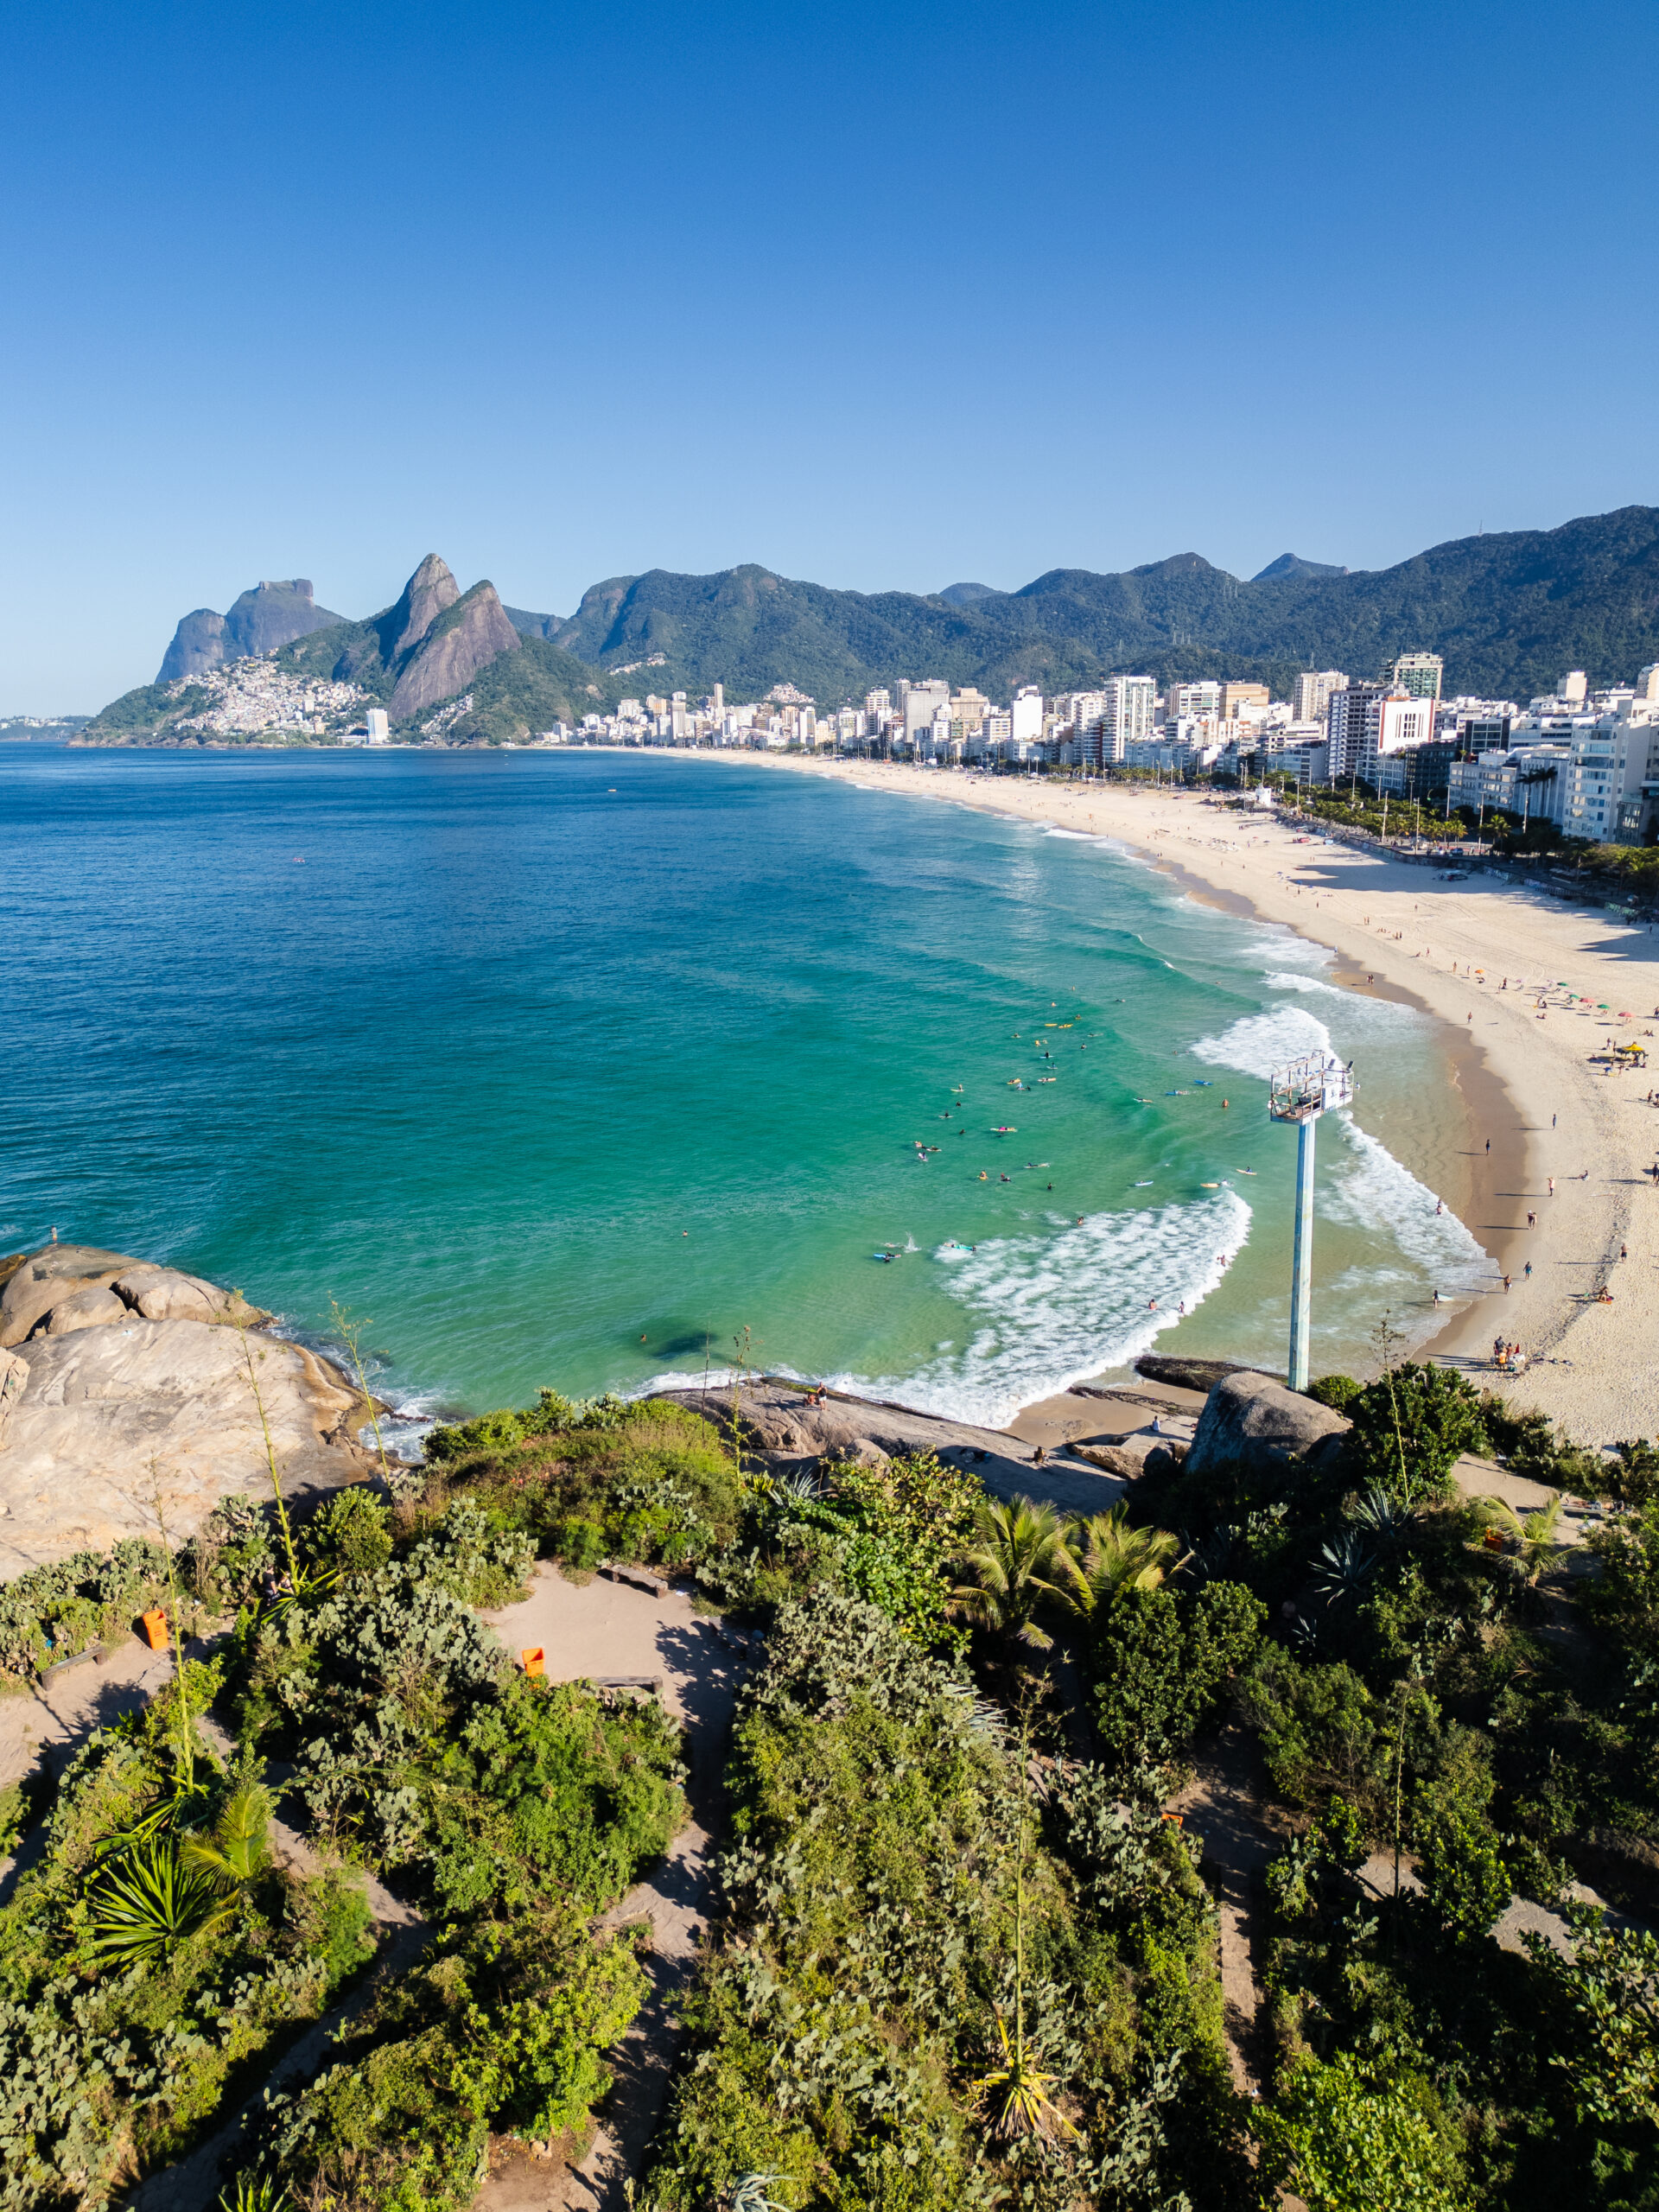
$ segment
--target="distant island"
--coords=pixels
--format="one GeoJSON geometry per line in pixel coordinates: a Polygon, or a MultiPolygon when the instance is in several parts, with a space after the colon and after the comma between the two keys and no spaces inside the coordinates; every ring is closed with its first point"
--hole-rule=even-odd
{"type": "Polygon", "coordinates": [[[429,555],[390,607],[359,622],[316,607],[308,580],[260,583],[222,615],[200,609],[181,620],[156,682],[117,698],[70,741],[94,745],[320,741],[346,733],[377,708],[402,741],[454,745],[516,742],[590,712],[612,713],[647,670],[653,691],[760,701],[782,688],[830,709],[906,679],[932,678],[996,695],[1088,690],[1130,668],[1165,684],[1213,680],[1259,683],[1286,697],[1297,671],[1325,668],[1380,675],[1402,653],[1429,651],[1443,658],[1447,693],[1524,699],[1549,690],[1563,668],[1584,669],[1594,687],[1659,658],[1659,508],[1634,505],[1547,530],[1483,535],[1443,543],[1386,570],[1354,572],[1287,553],[1245,581],[1189,552],[1116,575],[1056,569],[1013,593],[960,582],[932,594],[837,591],[747,564],[705,577],[656,570],[594,584],[569,618],[505,606],[488,581],[463,592],[442,560],[429,555]]]}

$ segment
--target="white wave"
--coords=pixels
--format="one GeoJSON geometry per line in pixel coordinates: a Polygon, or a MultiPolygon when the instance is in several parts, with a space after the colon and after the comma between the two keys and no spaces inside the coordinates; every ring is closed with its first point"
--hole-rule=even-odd
{"type": "Polygon", "coordinates": [[[1098,1214],[1059,1234],[989,1240],[953,1268],[946,1287],[968,1311],[970,1329],[960,1350],[936,1356],[914,1375],[874,1376],[843,1374],[827,1378],[832,1386],[857,1395],[899,1401],[923,1411],[989,1427],[1002,1427],[1020,1408],[1138,1356],[1180,1320],[1179,1304],[1192,1312],[1217,1285],[1248,1235],[1252,1210],[1230,1191],[1212,1198],[1136,1212],[1098,1214]]]}
{"type": "Polygon", "coordinates": [[[1291,1003],[1236,1020],[1220,1036],[1200,1039],[1192,1048],[1195,1057],[1207,1063],[1229,1067],[1265,1081],[1287,1061],[1317,1051],[1331,1049],[1330,1035],[1324,1024],[1305,1008],[1291,1003]]]}
{"type": "Polygon", "coordinates": [[[1402,1251],[1442,1291],[1472,1287],[1489,1275],[1491,1265],[1488,1254],[1451,1209],[1435,1212],[1436,1197],[1378,1141],[1343,1112],[1335,1122],[1344,1153],[1329,1175],[1319,1211],[1327,1220],[1391,1236],[1402,1251]]]}
{"type": "MultiPolygon", "coordinates": [[[[1332,1165],[1325,1147],[1326,1167],[1318,1204],[1321,1218],[1391,1236],[1403,1254],[1443,1291],[1469,1287],[1490,1270],[1490,1259],[1473,1236],[1449,1208],[1436,1211],[1437,1197],[1346,1112],[1334,1117],[1344,1153],[1332,1165]]],[[[1265,1080],[1288,1060],[1331,1047],[1329,1031],[1306,1007],[1292,1002],[1236,1020],[1218,1037],[1200,1039],[1192,1048],[1196,1058],[1265,1080]]]]}

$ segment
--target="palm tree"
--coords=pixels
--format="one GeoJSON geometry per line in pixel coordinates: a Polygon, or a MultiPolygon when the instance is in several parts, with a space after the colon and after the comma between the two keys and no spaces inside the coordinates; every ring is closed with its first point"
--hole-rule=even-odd
{"type": "Polygon", "coordinates": [[[1491,1529],[1495,1528],[1513,1548],[1529,1586],[1535,1584],[1547,1566],[1566,1548],[1556,1532],[1563,1503],[1560,1493],[1552,1493],[1546,1506],[1522,1516],[1510,1503],[1494,1494],[1485,1494],[1472,1501],[1491,1529]]]}
{"type": "Polygon", "coordinates": [[[1038,1505],[1027,1497],[1018,1497],[1008,1503],[988,1500],[979,1510],[975,1539],[955,1563],[969,1578],[951,1591],[946,1607],[950,1614],[1010,1637],[1037,1649],[1047,1649],[1052,1640],[1035,1624],[1034,1615],[1046,1604],[1068,1604],[1077,1570],[1065,1541],[1065,1524],[1052,1505],[1038,1505]]]}
{"type": "Polygon", "coordinates": [[[1178,1537],[1166,1530],[1129,1526],[1127,1506],[1122,1503],[1109,1510],[1075,1522],[1070,1535],[1073,1551],[1072,1586],[1066,1598],[1071,1610],[1090,1617],[1110,1605],[1124,1591],[1155,1588],[1182,1564],[1178,1537]]]}
{"type": "Polygon", "coordinates": [[[231,1890],[248,1883],[263,1869],[270,1806],[267,1792],[251,1782],[241,1786],[225,1802],[211,1837],[192,1836],[181,1844],[180,1857],[184,1866],[206,1874],[221,1889],[231,1890]]]}

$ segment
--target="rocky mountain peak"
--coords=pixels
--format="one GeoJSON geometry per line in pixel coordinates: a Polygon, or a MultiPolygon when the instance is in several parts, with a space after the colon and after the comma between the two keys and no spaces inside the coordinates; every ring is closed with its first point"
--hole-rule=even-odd
{"type": "MultiPolygon", "coordinates": [[[[393,721],[404,720],[462,692],[479,671],[505,652],[518,651],[522,642],[491,582],[486,581],[474,586],[463,596],[455,594],[430,623],[420,644],[402,671],[388,706],[393,721]]],[[[454,595],[454,580],[442,563],[435,563],[454,595]]],[[[411,581],[411,587],[430,564],[429,561],[411,581]]]]}
{"type": "Polygon", "coordinates": [[[386,657],[391,663],[412,652],[424,639],[435,620],[460,601],[461,594],[452,572],[440,556],[431,553],[423,559],[408,582],[394,609],[386,657]]]}
{"type": "Polygon", "coordinates": [[[239,595],[225,616],[207,607],[195,610],[181,620],[156,680],[160,683],[187,677],[242,658],[265,654],[316,630],[337,625],[347,619],[315,605],[310,579],[265,580],[239,595]]]}

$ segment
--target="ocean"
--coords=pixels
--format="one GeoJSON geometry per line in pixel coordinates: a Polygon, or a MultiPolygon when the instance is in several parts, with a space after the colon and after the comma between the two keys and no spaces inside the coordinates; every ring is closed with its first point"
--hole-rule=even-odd
{"type": "Polygon", "coordinates": [[[1286,1057],[1324,1045],[1357,1063],[1356,1110],[1321,1128],[1313,1334],[1315,1372],[1361,1362],[1385,1308],[1408,1336],[1427,1334],[1433,1288],[1450,1294],[1488,1271],[1478,1244],[1435,1194],[1458,1190],[1464,1130],[1441,1032],[1416,1009],[1338,988],[1320,948],[1204,903],[1110,842],[763,766],[652,753],[88,752],[0,745],[0,868],[11,1068],[0,1189],[0,1249],[29,1249],[49,1235],[137,1253],[235,1285],[302,1337],[326,1339],[331,1298],[365,1321],[381,1388],[405,1408],[455,1413],[724,1370],[734,1358],[987,1424],[1150,1349],[1284,1363],[1294,1135],[1266,1119],[1267,1072],[1286,1057]]]}

